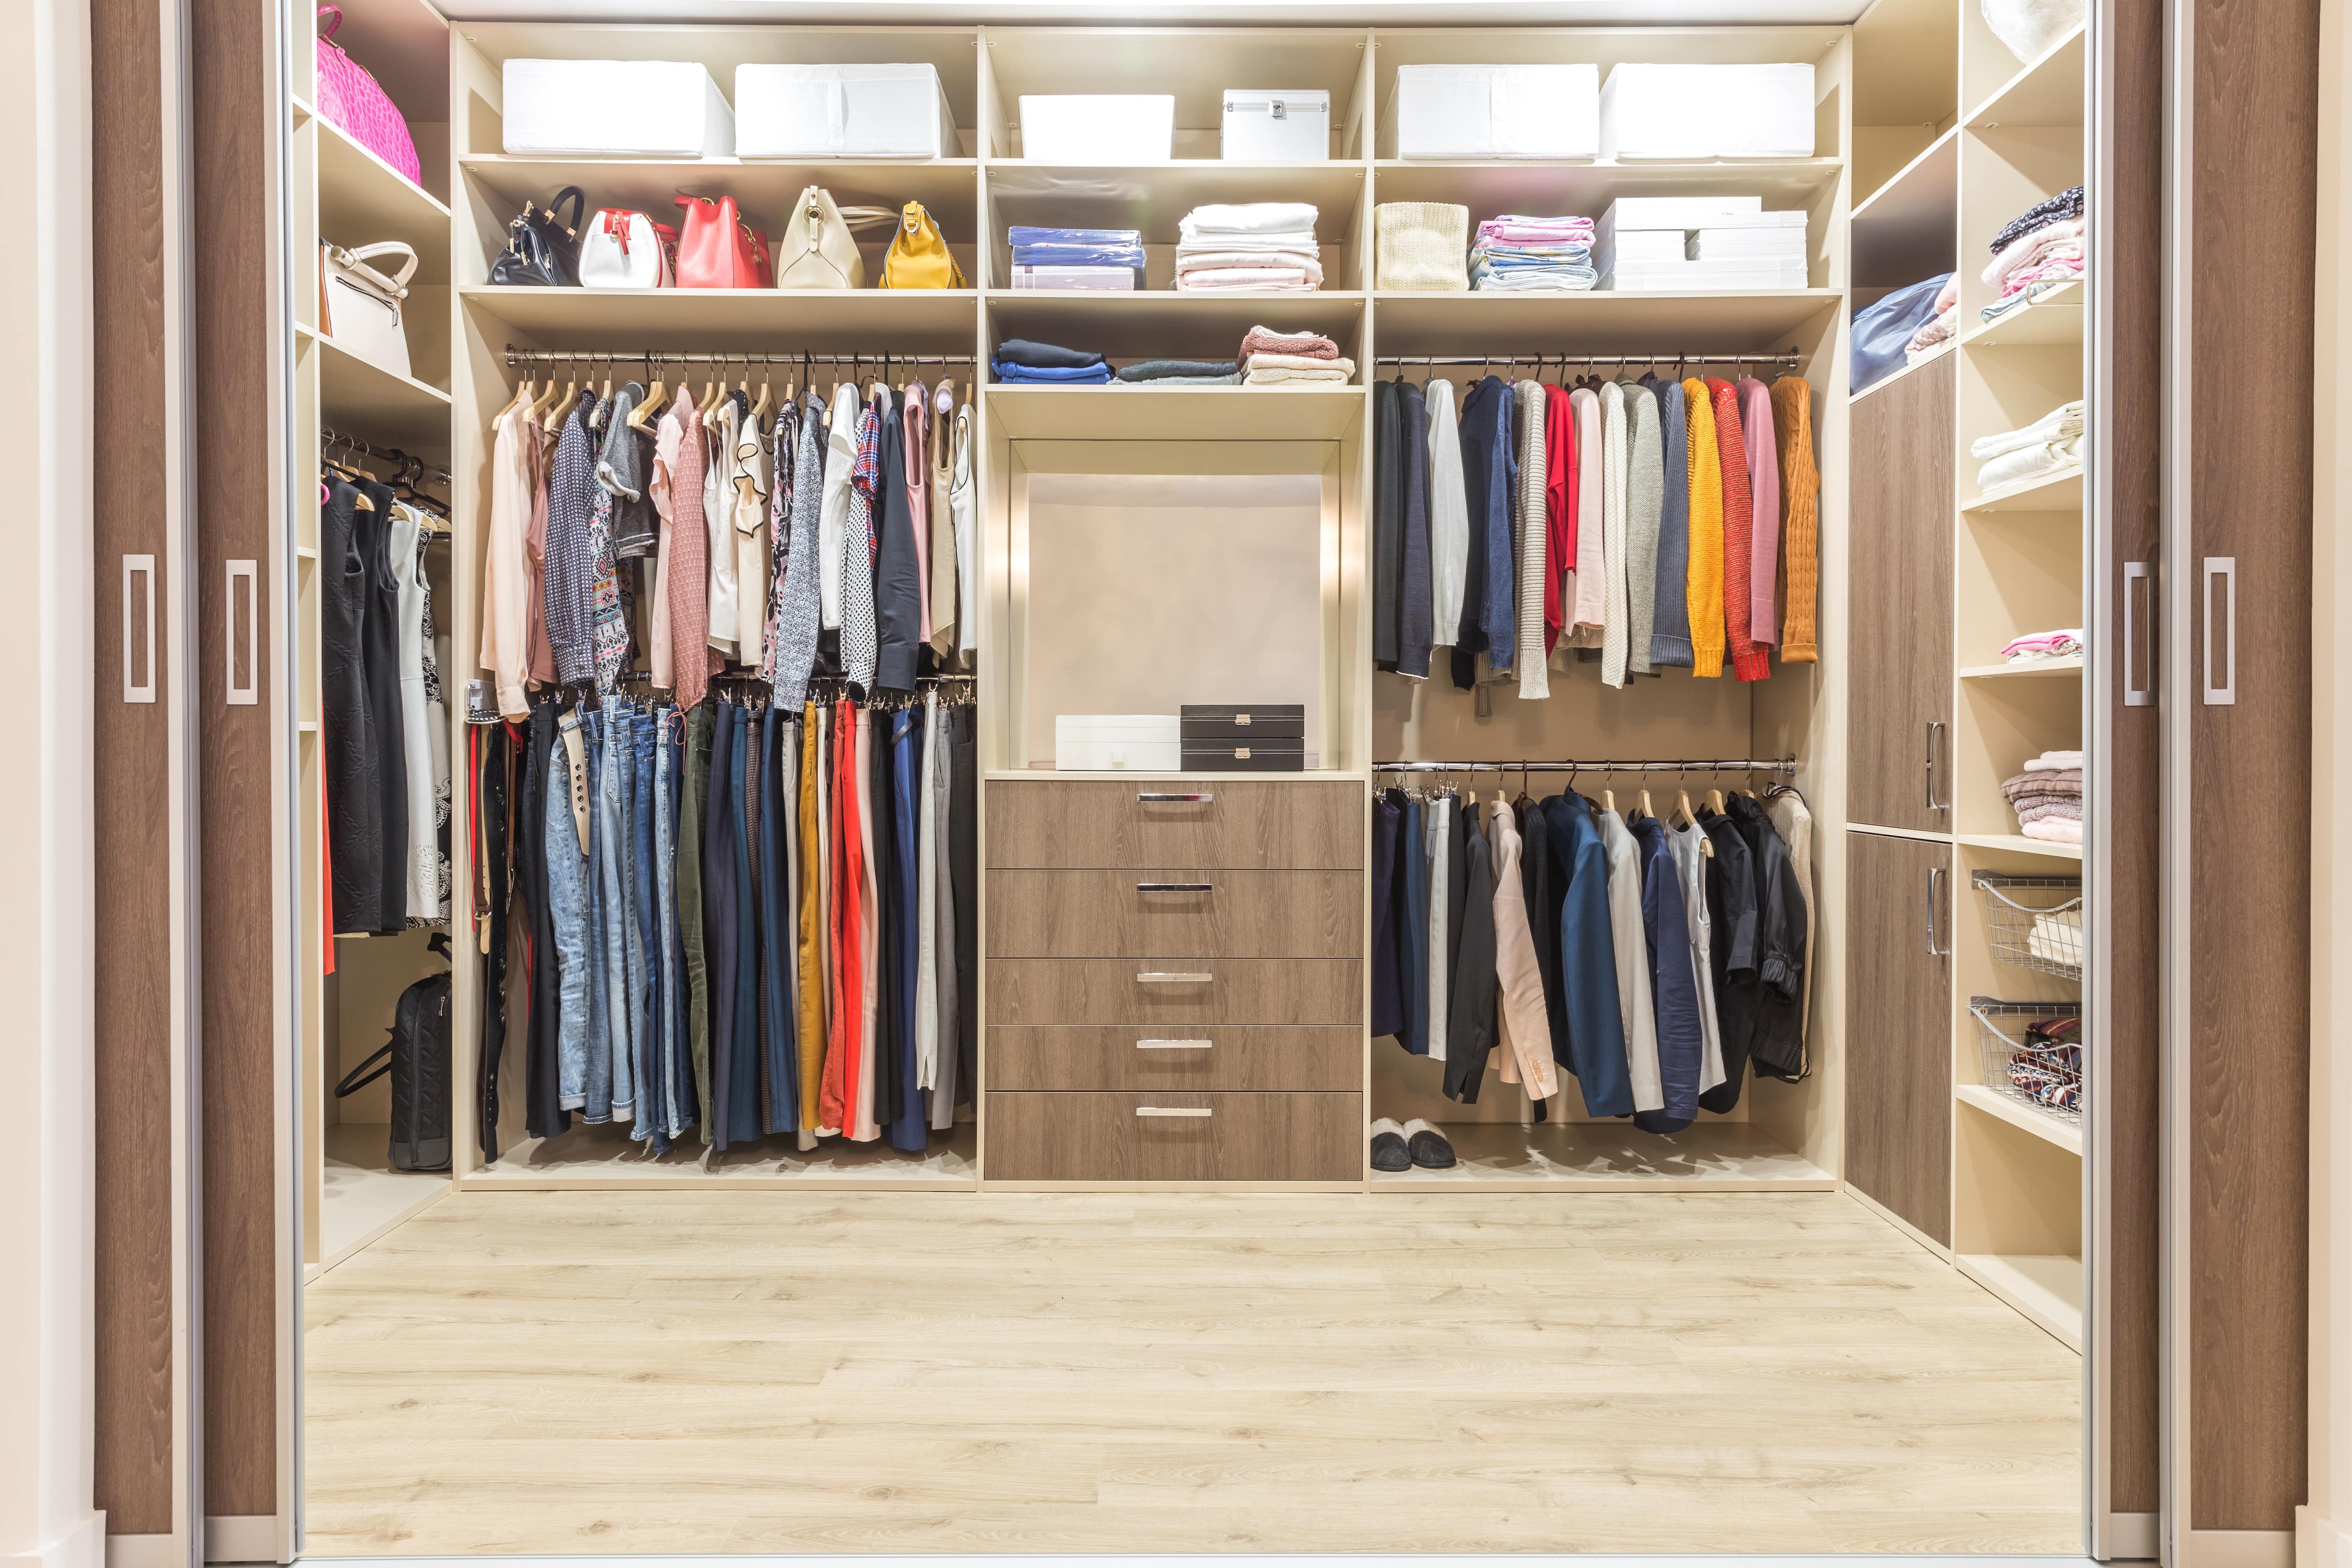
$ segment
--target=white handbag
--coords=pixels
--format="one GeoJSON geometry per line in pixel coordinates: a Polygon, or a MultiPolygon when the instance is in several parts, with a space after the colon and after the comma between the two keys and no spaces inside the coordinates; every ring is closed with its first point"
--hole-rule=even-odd
{"type": "Polygon", "coordinates": [[[675,288],[672,257],[677,244],[677,231],[656,224],[644,212],[620,209],[600,209],[584,229],[577,268],[583,287],[645,289],[675,288]]]}
{"type": "Polygon", "coordinates": [[[320,240],[320,333],[332,339],[337,346],[404,378],[411,373],[408,346],[404,329],[402,303],[406,294],[406,283],[419,263],[415,250],[404,242],[387,241],[350,250],[320,240]],[[367,264],[372,258],[394,253],[406,258],[391,278],[367,264]]]}

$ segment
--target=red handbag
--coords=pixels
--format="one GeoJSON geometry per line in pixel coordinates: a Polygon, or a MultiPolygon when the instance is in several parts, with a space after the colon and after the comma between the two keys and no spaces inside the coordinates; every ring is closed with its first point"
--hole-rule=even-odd
{"type": "Polygon", "coordinates": [[[743,222],[734,199],[678,195],[673,199],[684,214],[677,244],[676,279],[678,288],[746,289],[773,287],[773,275],[767,237],[743,222]]]}

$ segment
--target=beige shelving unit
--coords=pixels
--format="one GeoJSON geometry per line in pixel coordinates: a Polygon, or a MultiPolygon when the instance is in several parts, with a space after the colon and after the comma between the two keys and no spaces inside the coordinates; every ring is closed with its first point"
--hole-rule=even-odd
{"type": "MultiPolygon", "coordinates": [[[[296,460],[301,474],[315,473],[325,430],[443,463],[450,447],[449,266],[447,23],[425,0],[339,0],[344,16],[334,40],[380,82],[404,115],[418,151],[424,184],[412,183],[316,110],[312,6],[292,5],[284,12],[293,67],[289,175],[295,328],[296,460]],[[319,330],[317,241],[353,247],[394,238],[409,243],[419,258],[404,314],[412,374],[399,376],[346,350],[319,330]]],[[[425,932],[375,939],[329,938],[325,905],[320,668],[320,504],[317,486],[304,482],[295,494],[296,551],[272,571],[293,573],[292,677],[299,693],[297,837],[302,871],[299,926],[305,933],[299,1012],[303,1107],[302,1258],[310,1275],[331,1268],[453,1189],[449,1175],[393,1171],[388,1164],[389,1088],[383,1079],[341,1101],[333,1086],[383,1042],[401,990],[442,965],[424,952],[425,932]]],[[[452,680],[449,581],[444,559],[429,559],[445,685],[452,680]]],[[[288,602],[281,575],[275,603],[288,602]]]]}
{"type": "Polygon", "coordinates": [[[2080,876],[2082,848],[2024,837],[1999,788],[2030,756],[2081,745],[2085,661],[2079,658],[2014,666],[1997,662],[2002,645],[2023,633],[2084,624],[2084,467],[1979,491],[1971,441],[2027,424],[2084,392],[2086,284],[2065,286],[1990,324],[1977,320],[1993,296],[1979,279],[1994,234],[2035,202],[2085,181],[2085,35],[2078,29],[2023,66],[1986,29],[1976,5],[1952,0],[1882,0],[1856,27],[1862,81],[1856,110],[1879,122],[1855,136],[1886,176],[1855,215],[1856,300],[1958,267],[1963,331],[1952,343],[1862,394],[1865,398],[1948,356],[1957,357],[1954,640],[1949,832],[1919,836],[1952,844],[1953,1264],[2072,1348],[2082,1348],[2082,1121],[2040,1109],[1986,1083],[1970,997],[2080,1005],[2080,984],[1997,959],[1972,872],[2036,877],[2080,876]],[[1914,103],[1934,116],[1923,124],[1895,123],[1914,103]],[[1898,100],[1888,88],[1911,80],[1911,97],[1898,100]]]}

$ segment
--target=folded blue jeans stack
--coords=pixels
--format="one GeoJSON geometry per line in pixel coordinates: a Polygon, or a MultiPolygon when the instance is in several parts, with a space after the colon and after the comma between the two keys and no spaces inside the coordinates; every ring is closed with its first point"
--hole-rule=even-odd
{"type": "Polygon", "coordinates": [[[1112,379],[1112,371],[1102,353],[1010,338],[999,343],[991,363],[996,383],[1009,384],[1105,384],[1112,379]]]}

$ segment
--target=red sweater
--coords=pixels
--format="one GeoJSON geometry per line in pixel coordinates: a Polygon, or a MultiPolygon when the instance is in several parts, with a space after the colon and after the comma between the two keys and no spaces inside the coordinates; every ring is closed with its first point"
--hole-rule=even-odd
{"type": "Polygon", "coordinates": [[[1750,594],[1753,507],[1738,390],[1731,383],[1711,377],[1707,382],[1713,405],[1723,479],[1724,587],[1727,647],[1736,679],[1748,682],[1765,679],[1770,674],[1769,653],[1753,640],[1750,594]]]}

